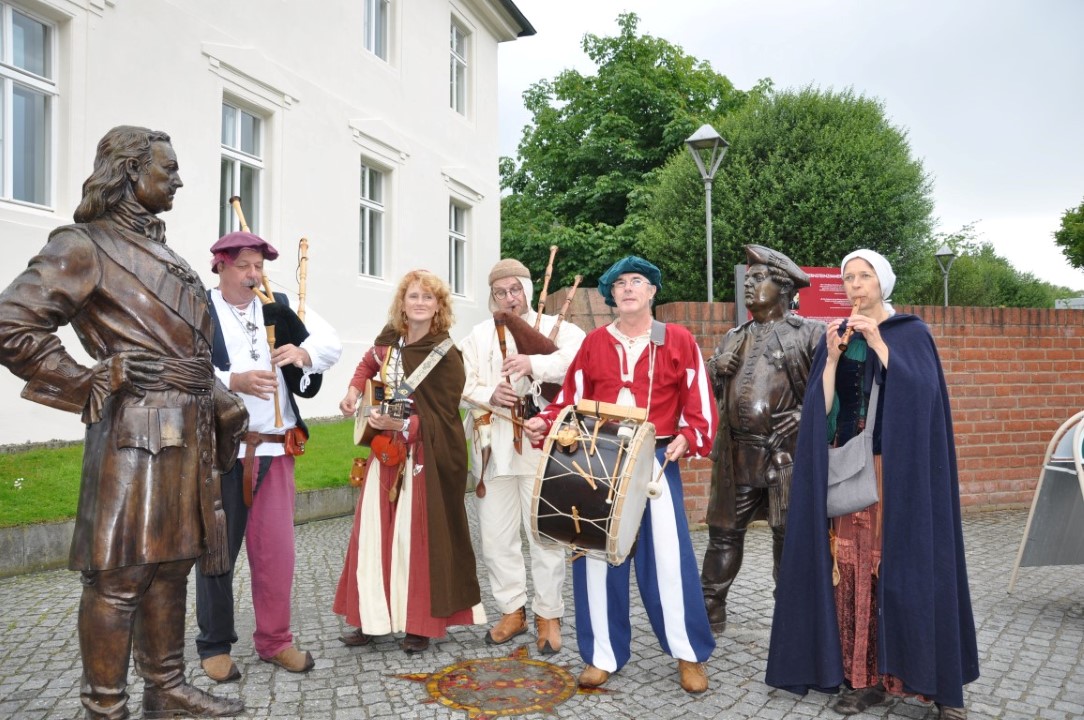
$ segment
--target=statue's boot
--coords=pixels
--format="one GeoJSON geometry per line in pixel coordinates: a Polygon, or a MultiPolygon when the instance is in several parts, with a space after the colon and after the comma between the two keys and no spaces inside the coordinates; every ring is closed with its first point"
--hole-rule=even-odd
{"type": "Polygon", "coordinates": [[[217,697],[187,684],[185,677],[184,652],[184,627],[187,577],[193,561],[187,560],[160,564],[158,572],[147,589],[136,613],[133,642],[137,670],[145,682],[143,702],[144,718],[169,717],[186,714],[195,717],[224,717],[237,715],[244,711],[244,704],[239,700],[217,697]]]}
{"type": "Polygon", "coordinates": [[[126,688],[132,636],[132,619],[139,596],[141,574],[130,567],[103,571],[85,571],[82,575],[83,587],[78,616],[78,635],[83,668],[80,696],[87,720],[125,720],[130,717],[127,707],[128,694],[126,688]]]}
{"type": "Polygon", "coordinates": [[[703,562],[701,579],[707,613],[713,632],[717,634],[725,630],[727,622],[726,603],[729,590],[740,569],[743,557],[745,529],[726,529],[709,525],[709,539],[703,562]]]}
{"type": "MultiPolygon", "coordinates": [[[[772,527],[773,545],[773,582],[777,586],[783,551],[785,535],[785,526],[779,527],[772,527]]],[[[773,586],[773,597],[774,599],[776,590],[773,586]]]]}

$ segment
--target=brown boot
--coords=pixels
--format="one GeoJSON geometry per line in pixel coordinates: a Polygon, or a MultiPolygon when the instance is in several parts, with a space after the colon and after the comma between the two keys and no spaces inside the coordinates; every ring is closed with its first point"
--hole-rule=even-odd
{"type": "Polygon", "coordinates": [[[536,615],[537,647],[542,654],[550,655],[559,652],[562,646],[561,631],[561,622],[560,618],[549,619],[536,615]]]}
{"type": "Polygon", "coordinates": [[[610,672],[603,670],[591,665],[587,665],[579,677],[578,681],[580,686],[587,687],[598,687],[602,685],[607,681],[611,674],[610,672]]]}
{"type": "Polygon", "coordinates": [[[180,714],[195,717],[229,717],[238,715],[244,711],[245,707],[242,701],[234,699],[216,697],[190,685],[183,683],[168,689],[152,686],[145,686],[143,701],[144,718],[172,718],[180,714]]]}
{"type": "Polygon", "coordinates": [[[504,614],[494,627],[487,632],[485,639],[486,644],[503,644],[515,637],[526,632],[528,628],[525,608],[521,607],[511,613],[504,614]]]}
{"type": "Polygon", "coordinates": [[[271,663],[293,673],[304,673],[310,671],[314,666],[314,660],[310,652],[302,652],[295,648],[290,646],[280,652],[274,656],[269,658],[261,658],[261,660],[271,663]]]}
{"type": "Polygon", "coordinates": [[[201,666],[207,676],[212,680],[218,683],[225,683],[235,681],[241,679],[241,674],[228,653],[218,654],[201,660],[201,666]]]}
{"type": "Polygon", "coordinates": [[[681,687],[689,693],[700,693],[706,691],[708,687],[708,680],[706,672],[702,663],[682,660],[678,659],[678,666],[681,687]]]}

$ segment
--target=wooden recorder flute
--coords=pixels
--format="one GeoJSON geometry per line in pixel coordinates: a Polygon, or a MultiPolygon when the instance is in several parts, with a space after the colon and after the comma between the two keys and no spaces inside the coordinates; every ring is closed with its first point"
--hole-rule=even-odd
{"type": "MultiPolygon", "coordinates": [[[[253,291],[261,301],[265,305],[275,302],[269,279],[263,275],[264,293],[257,287],[252,288],[253,291]]],[[[284,424],[279,400],[280,400],[277,377],[276,372],[276,383],[274,391],[274,400],[275,418],[274,427],[281,428],[284,424]]],[[[270,353],[273,353],[276,345],[275,324],[269,324],[265,326],[270,353]]],[[[272,370],[276,369],[272,363],[272,370]]]]}
{"type": "MultiPolygon", "coordinates": [[[[839,341],[838,348],[841,352],[847,350],[853,332],[853,328],[848,321],[848,323],[844,332],[839,341]]],[[[857,313],[860,305],[860,298],[856,298],[853,303],[852,314],[857,313]]]]}

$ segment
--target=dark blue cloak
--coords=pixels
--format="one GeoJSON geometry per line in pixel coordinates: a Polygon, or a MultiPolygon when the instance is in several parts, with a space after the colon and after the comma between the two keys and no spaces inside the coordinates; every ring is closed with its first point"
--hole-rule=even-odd
{"type": "MultiPolygon", "coordinates": [[[[878,670],[901,679],[907,690],[951,707],[963,707],[963,685],[979,677],[978,654],[964,555],[955,448],[947,390],[935,344],[926,324],[916,316],[897,314],[880,323],[880,333],[890,350],[888,371],[879,374],[884,417],[879,419],[883,468],[883,552],[878,587],[878,670]]],[[[765,683],[803,695],[811,689],[834,694],[844,681],[841,647],[832,582],[826,511],[827,433],[822,381],[827,352],[822,338],[810,372],[797,445],[784,550],[779,576],[765,683]]]]}

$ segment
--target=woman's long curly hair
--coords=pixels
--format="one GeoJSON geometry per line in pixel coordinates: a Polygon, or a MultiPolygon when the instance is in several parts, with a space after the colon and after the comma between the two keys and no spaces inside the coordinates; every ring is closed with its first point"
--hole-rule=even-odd
{"type": "Polygon", "coordinates": [[[171,142],[170,137],[167,133],[134,126],[117,126],[107,132],[99,142],[92,173],[83,184],[83,197],[74,214],[74,220],[80,223],[89,222],[100,217],[119,203],[133,189],[128,174],[128,162],[133,159],[137,161],[140,168],[146,167],[151,160],[151,147],[154,142],[171,142]]]}
{"type": "Polygon", "coordinates": [[[419,283],[421,287],[435,296],[438,302],[438,308],[431,324],[430,333],[434,334],[448,331],[454,323],[450,289],[446,282],[430,271],[418,269],[409,271],[401,280],[396,291],[394,300],[389,310],[388,322],[399,334],[405,336],[408,330],[404,309],[405,296],[411,284],[419,283]]]}

